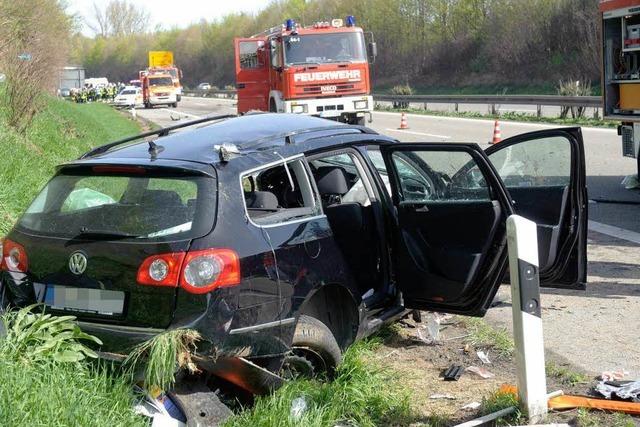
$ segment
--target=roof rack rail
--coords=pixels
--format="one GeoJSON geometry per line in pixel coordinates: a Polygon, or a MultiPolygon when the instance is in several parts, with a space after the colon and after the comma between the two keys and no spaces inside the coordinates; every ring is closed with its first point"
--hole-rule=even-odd
{"type": "Polygon", "coordinates": [[[228,115],[210,116],[201,118],[166,127],[151,131],[143,132],[143,133],[128,137],[97,147],[83,154],[79,159],[84,159],[105,153],[114,147],[133,141],[154,135],[161,137],[167,136],[171,131],[203,123],[237,117],[236,115],[226,114],[228,115]]]}
{"type": "Polygon", "coordinates": [[[269,136],[249,141],[241,146],[242,149],[252,149],[259,145],[263,142],[270,141],[281,138],[285,139],[285,144],[295,144],[295,137],[300,135],[331,130],[358,130],[364,134],[369,134],[378,135],[377,132],[364,126],[354,125],[337,124],[335,125],[315,127],[281,134],[269,136]]]}

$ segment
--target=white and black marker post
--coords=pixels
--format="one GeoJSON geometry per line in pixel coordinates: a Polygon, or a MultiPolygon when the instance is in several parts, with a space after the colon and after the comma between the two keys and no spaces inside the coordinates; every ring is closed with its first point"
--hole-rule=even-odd
{"type": "Polygon", "coordinates": [[[544,348],[539,285],[539,264],[536,223],[517,215],[512,215],[507,220],[507,228],[512,304],[514,341],[515,345],[518,393],[521,404],[527,412],[530,422],[539,422],[548,413],[546,382],[544,348]]]}

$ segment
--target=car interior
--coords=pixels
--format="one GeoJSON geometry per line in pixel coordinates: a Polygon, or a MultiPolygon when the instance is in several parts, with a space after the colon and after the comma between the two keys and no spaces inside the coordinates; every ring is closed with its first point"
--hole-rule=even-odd
{"type": "Polygon", "coordinates": [[[315,157],[310,160],[310,166],[322,201],[323,209],[331,226],[336,241],[349,265],[358,284],[361,295],[370,295],[381,281],[379,270],[379,262],[380,254],[377,242],[378,231],[375,222],[373,208],[370,199],[352,155],[345,153],[341,153],[319,157],[315,157]]]}

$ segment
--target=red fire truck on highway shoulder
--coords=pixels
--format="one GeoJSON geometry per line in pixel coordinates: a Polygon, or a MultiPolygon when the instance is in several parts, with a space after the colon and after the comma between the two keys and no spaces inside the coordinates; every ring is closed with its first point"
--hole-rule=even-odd
{"type": "Polygon", "coordinates": [[[353,124],[364,124],[366,114],[370,117],[373,109],[373,100],[370,92],[369,64],[376,56],[376,43],[371,41],[368,56],[363,29],[355,25],[354,16],[348,16],[345,21],[336,18],[330,22],[320,22],[308,27],[299,27],[289,18],[284,25],[272,28],[253,37],[235,39],[236,78],[238,98],[238,113],[243,114],[252,110],[306,114],[319,116],[353,124]]]}
{"type": "Polygon", "coordinates": [[[638,159],[638,172],[640,176],[640,0],[600,0],[600,10],[602,14],[602,40],[603,44],[602,87],[605,119],[622,121],[617,131],[622,137],[622,155],[638,159]]]}

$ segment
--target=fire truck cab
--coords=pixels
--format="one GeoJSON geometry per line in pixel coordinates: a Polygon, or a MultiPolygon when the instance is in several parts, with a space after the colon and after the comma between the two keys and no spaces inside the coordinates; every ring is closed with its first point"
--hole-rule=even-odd
{"type": "Polygon", "coordinates": [[[368,56],[363,29],[356,26],[354,16],[348,16],[345,21],[336,18],[330,22],[320,22],[308,27],[299,27],[289,18],[284,25],[272,28],[251,38],[235,38],[236,79],[238,98],[238,113],[243,114],[252,110],[313,115],[353,124],[364,125],[366,115],[372,116],[373,102],[370,89],[369,62],[375,58],[376,50],[375,42],[371,41],[368,56]]]}

